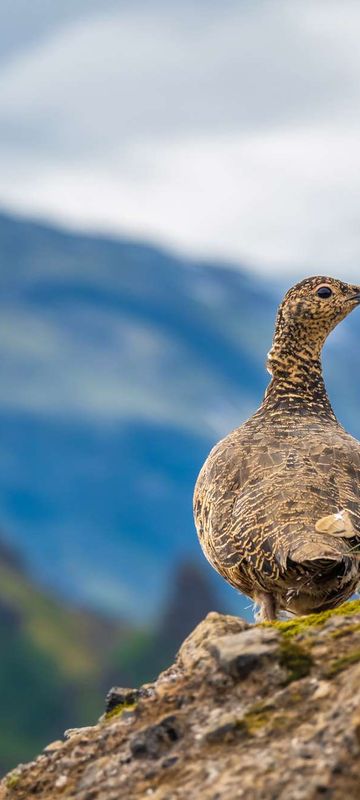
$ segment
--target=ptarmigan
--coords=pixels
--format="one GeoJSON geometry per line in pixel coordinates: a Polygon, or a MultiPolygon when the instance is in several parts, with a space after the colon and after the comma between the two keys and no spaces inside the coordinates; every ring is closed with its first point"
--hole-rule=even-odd
{"type": "Polygon", "coordinates": [[[330,331],[360,303],[360,288],[329,277],[312,277],[302,281],[288,291],[278,311],[274,339],[268,358],[268,370],[272,377],[261,406],[253,416],[214,447],[202,468],[195,487],[194,504],[195,521],[201,545],[208,560],[230,584],[252,598],[260,606],[259,619],[274,620],[280,610],[305,614],[335,607],[352,594],[360,580],[360,453],[360,443],[345,431],[336,419],[324,386],[320,357],[322,347],[330,331]]]}

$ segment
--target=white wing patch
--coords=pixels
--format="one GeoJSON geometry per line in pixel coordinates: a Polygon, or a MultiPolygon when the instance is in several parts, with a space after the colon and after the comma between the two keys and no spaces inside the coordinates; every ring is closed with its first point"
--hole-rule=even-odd
{"type": "Polygon", "coordinates": [[[315,527],[316,531],[318,532],[336,536],[343,538],[351,538],[358,535],[353,525],[348,511],[345,509],[333,514],[323,517],[316,522],[315,527]]]}

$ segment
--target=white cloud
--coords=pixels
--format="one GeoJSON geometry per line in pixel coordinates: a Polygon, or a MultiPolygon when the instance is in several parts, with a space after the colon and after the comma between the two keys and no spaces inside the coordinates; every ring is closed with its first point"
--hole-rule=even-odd
{"type": "Polygon", "coordinates": [[[328,269],[347,276],[356,272],[360,254],[358,229],[360,98],[358,33],[360,20],[360,6],[348,0],[340,4],[331,0],[295,0],[291,3],[258,1],[172,6],[152,2],[144,6],[125,4],[116,12],[75,22],[25,52],[4,69],[0,80],[0,135],[1,203],[24,211],[63,220],[74,226],[102,228],[161,240],[187,251],[246,260],[259,268],[328,269]]]}

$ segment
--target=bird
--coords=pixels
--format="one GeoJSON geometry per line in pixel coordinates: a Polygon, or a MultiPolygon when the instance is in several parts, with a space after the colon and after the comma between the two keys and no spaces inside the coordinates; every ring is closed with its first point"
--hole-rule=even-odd
{"type": "Polygon", "coordinates": [[[348,433],[337,420],[326,391],[322,372],[321,351],[327,336],[360,302],[360,287],[331,277],[315,276],[306,278],[289,289],[278,309],[272,345],[267,357],[267,368],[271,378],[260,406],[253,416],[230,433],[213,447],[200,471],[195,486],[193,503],[195,524],[202,549],[209,562],[233,587],[253,600],[257,609],[256,622],[274,621],[283,614],[299,616],[335,608],[355,592],[360,580],[360,442],[348,433]]]}

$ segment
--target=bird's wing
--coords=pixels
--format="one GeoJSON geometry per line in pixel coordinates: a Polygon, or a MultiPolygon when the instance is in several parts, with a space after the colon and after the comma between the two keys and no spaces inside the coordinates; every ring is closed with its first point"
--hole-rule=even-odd
{"type": "MultiPolygon", "coordinates": [[[[321,559],[338,560],[354,551],[350,539],[359,538],[360,484],[360,458],[357,452],[344,469],[336,447],[315,445],[311,447],[308,442],[298,443],[292,450],[275,442],[262,449],[237,452],[237,467],[231,468],[231,482],[227,483],[228,492],[217,502],[209,504],[209,541],[214,561],[226,568],[233,569],[243,561],[262,568],[276,563],[280,569],[285,569],[289,559],[299,562],[321,559]]],[[[213,480],[214,491],[221,492],[221,483],[213,480]]]]}

